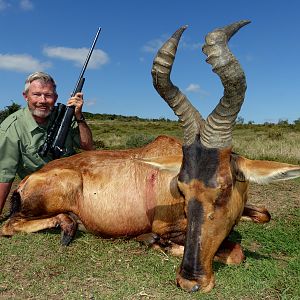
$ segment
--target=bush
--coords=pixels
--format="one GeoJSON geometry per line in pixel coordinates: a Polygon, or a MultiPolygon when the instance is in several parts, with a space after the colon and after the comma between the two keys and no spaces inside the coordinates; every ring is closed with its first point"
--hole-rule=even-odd
{"type": "Polygon", "coordinates": [[[272,139],[279,140],[284,138],[283,132],[284,131],[280,130],[280,128],[273,128],[269,130],[268,133],[268,138],[272,139]]]}
{"type": "Polygon", "coordinates": [[[105,147],[105,143],[101,140],[95,140],[94,143],[94,147],[95,145],[96,149],[104,149],[105,147]]]}
{"type": "Polygon", "coordinates": [[[135,148],[143,146],[149,143],[155,139],[156,138],[152,135],[136,134],[130,136],[129,137],[126,142],[126,147],[131,148],[135,148]]]}
{"type": "Polygon", "coordinates": [[[21,105],[18,104],[12,101],[12,104],[8,106],[6,106],[6,108],[2,110],[0,110],[0,124],[11,114],[15,112],[21,108],[21,105]]]}

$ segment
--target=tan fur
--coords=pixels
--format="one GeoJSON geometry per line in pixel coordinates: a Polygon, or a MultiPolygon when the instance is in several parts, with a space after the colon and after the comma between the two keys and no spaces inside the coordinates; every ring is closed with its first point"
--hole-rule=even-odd
{"type": "MultiPolygon", "coordinates": [[[[200,263],[205,274],[197,280],[203,291],[208,291],[214,286],[214,276],[212,268],[212,262],[222,242],[242,216],[263,222],[268,220],[266,212],[247,205],[248,180],[255,179],[261,183],[266,176],[267,180],[279,178],[300,176],[299,166],[268,162],[251,161],[242,157],[237,157],[234,167],[231,163],[231,148],[219,150],[219,164],[216,173],[216,187],[210,188],[196,178],[187,184],[177,181],[182,159],[181,143],[173,138],[161,136],[147,146],[137,149],[118,151],[96,151],[84,152],[68,158],[52,161],[40,170],[25,178],[17,188],[21,198],[21,212],[14,215],[1,228],[0,235],[10,236],[18,232],[32,232],[60,225],[66,236],[74,234],[74,221],[83,225],[89,231],[102,236],[116,237],[123,236],[135,236],[151,232],[159,235],[161,239],[175,242],[169,252],[179,255],[182,251],[187,224],[186,208],[188,200],[194,198],[201,202],[204,213],[204,221],[201,227],[201,259],[200,263]],[[235,177],[236,173],[241,175],[244,180],[235,177]]],[[[219,253],[219,260],[228,263],[237,263],[242,260],[243,255],[236,246],[232,251],[226,249],[219,253]]],[[[188,290],[196,285],[194,281],[185,279],[178,272],[177,281],[180,286],[188,290]]]]}
{"type": "Polygon", "coordinates": [[[5,236],[11,236],[19,232],[29,233],[38,231],[50,228],[53,228],[57,226],[64,226],[64,222],[65,224],[70,222],[68,216],[64,214],[55,215],[57,216],[41,219],[32,219],[26,220],[22,218],[16,218],[12,220],[14,221],[10,221],[10,226],[4,226],[1,231],[0,235],[5,236]]]}
{"type": "MultiPolygon", "coordinates": [[[[119,151],[92,151],[81,153],[72,157],[53,161],[37,172],[27,177],[20,183],[18,190],[21,196],[23,206],[27,212],[32,212],[43,218],[61,213],[71,212],[77,215],[87,230],[100,235],[109,236],[136,235],[150,231],[156,232],[161,235],[167,235],[174,230],[184,232],[186,227],[186,217],[184,212],[185,202],[182,192],[187,200],[193,197],[206,199],[205,210],[212,219],[214,215],[213,201],[218,197],[220,191],[224,192],[228,183],[231,179],[229,163],[231,149],[224,149],[220,155],[221,164],[218,171],[218,179],[219,185],[217,189],[204,189],[201,182],[196,181],[185,187],[178,185],[177,176],[182,159],[181,143],[176,139],[160,135],[153,143],[138,149],[119,151]]],[[[236,182],[230,189],[231,198],[225,212],[230,221],[225,231],[228,232],[230,228],[241,216],[247,199],[248,183],[244,182],[236,182]]],[[[277,163],[252,161],[239,156],[238,165],[244,173],[271,169],[271,173],[279,169],[292,170],[299,170],[298,166],[277,163]]],[[[35,231],[35,227],[30,231],[35,231]]]]}

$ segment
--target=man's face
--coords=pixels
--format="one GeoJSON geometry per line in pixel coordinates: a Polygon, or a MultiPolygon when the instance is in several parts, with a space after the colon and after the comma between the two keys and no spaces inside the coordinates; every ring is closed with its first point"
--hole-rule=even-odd
{"type": "Polygon", "coordinates": [[[23,93],[23,95],[28,104],[29,109],[36,120],[42,122],[49,116],[54,105],[57,99],[57,96],[54,91],[53,85],[50,83],[46,84],[38,80],[36,80],[30,83],[29,89],[27,94],[23,93]]]}

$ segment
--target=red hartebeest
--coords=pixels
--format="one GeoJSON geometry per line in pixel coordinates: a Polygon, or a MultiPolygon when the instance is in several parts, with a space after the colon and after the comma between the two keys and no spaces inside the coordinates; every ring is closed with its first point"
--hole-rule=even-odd
{"type": "Polygon", "coordinates": [[[22,180],[12,198],[12,213],[10,218],[1,229],[0,235],[11,236],[18,232],[33,232],[60,225],[63,233],[62,244],[68,244],[74,236],[78,223],[82,223],[87,230],[99,235],[112,237],[127,236],[137,236],[139,240],[152,245],[162,247],[167,245],[172,254],[183,254],[183,259],[177,274],[177,284],[187,291],[203,290],[208,292],[214,285],[212,262],[214,258],[225,263],[240,263],[243,259],[243,253],[239,245],[228,241],[227,236],[243,215],[257,222],[267,222],[270,216],[266,210],[246,204],[249,181],[261,183],[294,178],[300,176],[300,166],[268,161],[249,160],[232,152],[231,141],[234,123],[244,99],[246,88],[245,76],[238,62],[228,48],[227,41],[248,21],[242,21],[208,33],[203,50],[207,57],[207,62],[213,66],[213,71],[219,75],[224,87],[224,95],[215,109],[205,121],[189,101],[170,80],[170,74],[180,38],[186,27],[181,28],[162,46],[154,60],[152,72],[154,86],[158,92],[174,111],[182,123],[184,132],[184,140],[183,145],[176,139],[163,136],[159,137],[153,142],[143,148],[120,151],[93,151],[81,153],[71,157],[52,161],[40,170],[22,180]]]}

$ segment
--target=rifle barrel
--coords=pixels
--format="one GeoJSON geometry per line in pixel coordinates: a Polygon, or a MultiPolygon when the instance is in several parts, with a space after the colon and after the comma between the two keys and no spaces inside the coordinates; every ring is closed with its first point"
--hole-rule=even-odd
{"type": "Polygon", "coordinates": [[[86,69],[91,56],[97,41],[99,35],[101,30],[101,27],[99,27],[93,42],[86,59],[80,74],[74,90],[72,94],[73,97],[76,93],[78,89],[78,87],[81,81],[86,69]]]}
{"type": "MultiPolygon", "coordinates": [[[[65,153],[64,146],[67,135],[71,125],[73,116],[74,116],[75,106],[66,106],[60,103],[59,110],[59,118],[57,117],[49,127],[47,131],[47,136],[44,144],[40,147],[39,151],[39,155],[43,157],[47,155],[48,151],[51,151],[53,159],[59,158],[65,153]],[[62,113],[62,108],[64,109],[62,113]]],[[[72,95],[73,97],[77,92],[81,92],[85,79],[83,77],[96,43],[102,27],[99,27],[89,52],[82,69],[78,80],[72,95]]]]}

